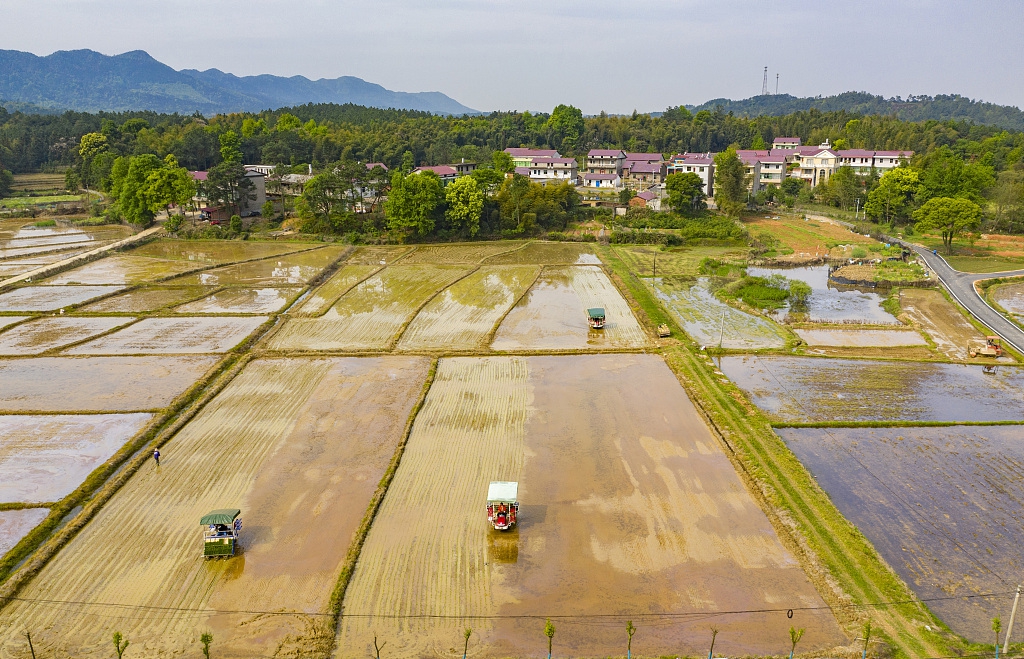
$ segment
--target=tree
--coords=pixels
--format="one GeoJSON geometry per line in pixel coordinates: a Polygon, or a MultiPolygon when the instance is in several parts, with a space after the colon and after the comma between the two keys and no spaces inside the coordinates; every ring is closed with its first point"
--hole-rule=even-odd
{"type": "Polygon", "coordinates": [[[392,176],[391,191],[384,205],[389,229],[401,237],[406,238],[412,235],[424,236],[430,234],[435,226],[437,212],[444,200],[445,194],[440,178],[433,171],[425,171],[405,176],[398,171],[392,176]]]}
{"type": "Polygon", "coordinates": [[[208,200],[215,205],[233,208],[236,213],[240,211],[240,207],[243,201],[250,201],[255,199],[254,185],[246,175],[246,171],[240,161],[225,161],[211,168],[208,173],[205,189],[208,200]]]}
{"type": "Polygon", "coordinates": [[[11,194],[13,183],[13,174],[9,171],[0,166],[0,199],[11,194]]]}
{"type": "Polygon", "coordinates": [[[210,646],[212,642],[213,638],[212,634],[208,632],[204,632],[200,637],[200,641],[202,645],[202,651],[205,659],[210,659],[210,646]]]}
{"type": "Polygon", "coordinates": [[[514,172],[515,166],[511,155],[503,151],[495,151],[492,155],[493,169],[504,174],[508,174],[514,172]]]}
{"type": "Polygon", "coordinates": [[[788,289],[789,293],[788,299],[794,308],[801,308],[805,306],[808,299],[812,293],[812,287],[804,281],[794,279],[789,281],[788,289]]]}
{"type": "Polygon", "coordinates": [[[106,136],[101,133],[85,133],[80,139],[78,152],[82,162],[81,173],[81,180],[84,187],[88,188],[95,181],[91,181],[89,175],[93,162],[99,154],[105,152],[108,148],[108,140],[106,136]]]}
{"type": "Polygon", "coordinates": [[[464,638],[464,650],[463,659],[466,659],[468,652],[468,643],[472,633],[472,628],[466,627],[463,632],[464,638]]]}
{"type": "Polygon", "coordinates": [[[155,213],[161,210],[167,210],[169,217],[171,204],[182,207],[193,199],[196,190],[195,183],[191,175],[185,168],[179,167],[177,161],[173,155],[168,155],[164,160],[163,165],[149,173],[146,179],[143,195],[147,202],[149,210],[155,213]]]}
{"type": "Polygon", "coordinates": [[[842,166],[837,169],[825,184],[820,187],[821,199],[827,204],[834,205],[846,209],[853,207],[863,188],[864,187],[852,167],[842,166]]]}
{"type": "Polygon", "coordinates": [[[695,215],[706,208],[706,197],[700,176],[692,172],[675,172],[667,176],[665,180],[665,187],[668,194],[668,204],[674,211],[687,215],[695,215]]]}
{"type": "Polygon", "coordinates": [[[716,627],[711,627],[712,638],[711,645],[709,651],[708,659],[713,659],[713,650],[716,638],[719,631],[716,627]]]}
{"type": "Polygon", "coordinates": [[[312,232],[324,232],[333,228],[338,215],[346,209],[348,201],[345,196],[345,186],[342,179],[332,171],[326,171],[316,175],[305,184],[300,200],[299,209],[300,216],[308,220],[313,220],[312,226],[307,228],[312,232]]]}
{"type": "Polygon", "coordinates": [[[760,133],[756,133],[751,145],[750,149],[755,150],[764,150],[768,148],[763,137],[760,133]]]}
{"type": "Polygon", "coordinates": [[[112,171],[111,195],[116,201],[117,209],[127,222],[141,226],[147,226],[152,222],[154,215],[148,195],[148,178],[151,173],[161,168],[162,162],[153,154],[143,154],[138,156],[117,158],[112,171]]]}
{"type": "Polygon", "coordinates": [[[798,630],[791,626],[789,632],[791,643],[791,651],[789,659],[793,659],[793,656],[795,652],[795,648],[797,644],[801,639],[805,632],[804,627],[798,630]]]}
{"type": "Polygon", "coordinates": [[[516,232],[522,232],[526,228],[523,221],[523,206],[531,187],[531,183],[528,177],[518,174],[513,174],[511,178],[506,179],[499,196],[504,198],[506,205],[512,212],[508,214],[514,222],[516,232]]]}
{"type": "Polygon", "coordinates": [[[914,230],[924,232],[937,232],[941,234],[947,254],[952,253],[952,241],[964,232],[977,228],[980,224],[981,209],[978,205],[968,199],[944,197],[937,197],[929,200],[913,214],[916,224],[914,230]]]}
{"type": "Polygon", "coordinates": [[[122,659],[124,653],[130,643],[127,639],[125,639],[120,631],[115,631],[113,634],[113,642],[118,659],[122,659]]]}
{"type": "Polygon", "coordinates": [[[968,199],[979,204],[983,201],[982,193],[995,184],[994,170],[991,166],[979,163],[965,163],[963,159],[947,147],[943,145],[926,158],[921,179],[920,200],[925,201],[937,197],[951,197],[968,199]]]}
{"type": "Polygon", "coordinates": [[[551,659],[552,651],[552,641],[556,631],[555,627],[549,618],[546,621],[544,629],[544,633],[548,640],[548,659],[551,659]]]}
{"type": "Polygon", "coordinates": [[[567,150],[572,150],[583,133],[585,126],[582,111],[570,105],[559,104],[552,112],[547,124],[561,139],[562,146],[567,150]]]}
{"type": "Polygon", "coordinates": [[[631,620],[627,622],[626,630],[628,638],[627,649],[627,659],[631,659],[631,644],[632,638],[636,631],[636,629],[631,620]]]}
{"type": "Polygon", "coordinates": [[[1001,619],[997,616],[992,619],[992,630],[995,634],[995,658],[998,659],[999,655],[999,637],[1001,630],[1001,619]]]}
{"type": "Polygon", "coordinates": [[[243,153],[241,149],[241,139],[232,129],[222,134],[219,139],[220,145],[220,154],[222,162],[243,164],[243,153]]]}
{"type": "Polygon", "coordinates": [[[480,219],[484,204],[484,194],[480,189],[476,181],[471,176],[461,176],[445,188],[445,200],[447,204],[445,216],[451,230],[455,232],[468,232],[470,236],[475,236],[479,229],[480,219]]]}
{"type": "Polygon", "coordinates": [[[862,654],[862,659],[866,659],[867,655],[868,646],[872,630],[872,626],[870,620],[865,622],[863,629],[863,638],[864,642],[862,654]]]}
{"type": "Polygon", "coordinates": [[[918,172],[910,167],[898,167],[883,173],[876,188],[869,193],[864,207],[867,215],[876,218],[881,218],[888,224],[892,224],[895,220],[907,217],[909,208],[920,188],[920,178],[918,172]]]}
{"type": "Polygon", "coordinates": [[[715,156],[714,196],[716,204],[721,211],[730,216],[738,216],[743,208],[746,195],[746,170],[736,151],[735,146],[731,146],[715,156]]]}
{"type": "Polygon", "coordinates": [[[401,169],[401,173],[408,175],[416,168],[414,154],[408,150],[403,153],[401,169]]]}
{"type": "Polygon", "coordinates": [[[618,197],[620,203],[624,204],[628,204],[631,199],[636,196],[635,191],[629,188],[625,188],[619,192],[618,197]]]}

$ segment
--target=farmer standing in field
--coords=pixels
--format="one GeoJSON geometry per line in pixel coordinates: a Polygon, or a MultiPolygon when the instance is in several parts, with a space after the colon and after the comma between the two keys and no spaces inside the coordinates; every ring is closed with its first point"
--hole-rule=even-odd
{"type": "Polygon", "coordinates": [[[153,455],[153,457],[155,461],[157,466],[159,466],[160,462],[160,453],[159,449],[155,449],[153,455]]]}

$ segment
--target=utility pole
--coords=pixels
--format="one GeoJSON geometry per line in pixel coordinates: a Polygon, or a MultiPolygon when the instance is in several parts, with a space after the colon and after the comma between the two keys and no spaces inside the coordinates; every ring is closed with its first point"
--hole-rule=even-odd
{"type": "Polygon", "coordinates": [[[1014,621],[1021,593],[1021,587],[1019,584],[1017,588],[1005,637],[1003,650],[1004,656],[1008,652],[1014,621]]]}
{"type": "Polygon", "coordinates": [[[765,65],[764,69],[762,89],[761,95],[768,95],[768,67],[765,65]]]}
{"type": "MultiPolygon", "coordinates": [[[[29,646],[32,658],[32,659],[36,659],[36,655],[35,655],[30,633],[26,631],[25,635],[28,641],[29,646]]],[[[1012,620],[1012,615],[1011,618],[1012,620]]]]}
{"type": "Polygon", "coordinates": [[[777,72],[776,79],[776,84],[775,91],[775,95],[778,95],[778,87],[779,79],[779,75],[777,72]]]}

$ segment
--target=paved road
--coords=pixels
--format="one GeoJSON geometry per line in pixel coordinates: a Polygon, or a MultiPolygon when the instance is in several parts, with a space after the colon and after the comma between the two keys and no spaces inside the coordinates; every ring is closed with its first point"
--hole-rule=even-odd
{"type": "Polygon", "coordinates": [[[942,283],[956,300],[983,324],[992,330],[1011,346],[1019,352],[1024,353],[1024,331],[990,306],[983,300],[974,287],[974,282],[991,278],[1013,276],[1024,276],[1024,270],[979,274],[962,272],[952,269],[945,259],[918,245],[906,245],[918,253],[938,276],[942,283]]]}

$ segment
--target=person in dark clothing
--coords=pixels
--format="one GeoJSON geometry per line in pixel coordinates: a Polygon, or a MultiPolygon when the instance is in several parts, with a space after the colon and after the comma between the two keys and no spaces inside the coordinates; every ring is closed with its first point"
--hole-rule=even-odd
{"type": "Polygon", "coordinates": [[[160,452],[158,449],[154,449],[153,457],[155,461],[157,466],[159,466],[160,462],[160,452]]]}

